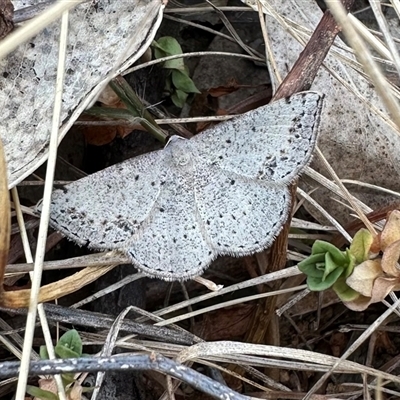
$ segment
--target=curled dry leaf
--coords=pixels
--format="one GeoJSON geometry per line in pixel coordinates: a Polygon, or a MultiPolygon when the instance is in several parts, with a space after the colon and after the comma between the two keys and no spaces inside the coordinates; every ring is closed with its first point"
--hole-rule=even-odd
{"type": "Polygon", "coordinates": [[[97,99],[97,101],[105,105],[106,106],[113,106],[117,107],[121,105],[121,101],[117,94],[111,89],[110,85],[107,85],[99,95],[97,99]]]}
{"type": "Polygon", "coordinates": [[[400,277],[395,277],[381,276],[375,280],[372,292],[371,303],[375,303],[383,300],[391,291],[400,289],[400,277]]]}
{"type": "MultiPolygon", "coordinates": [[[[123,138],[130,134],[135,129],[139,129],[143,130],[143,127],[138,123],[136,127],[121,125],[115,122],[115,125],[106,125],[106,124],[98,126],[84,125],[78,127],[79,131],[84,135],[86,143],[95,146],[103,146],[113,141],[117,137],[123,138]]],[[[98,100],[100,103],[107,105],[109,110],[114,109],[126,109],[126,107],[118,97],[115,99],[110,90],[103,91],[98,100]]],[[[101,121],[105,119],[94,115],[85,114],[80,117],[80,121],[101,121]]]]}
{"type": "MultiPolygon", "coordinates": [[[[53,398],[58,399],[58,392],[56,383],[53,377],[48,379],[40,379],[38,383],[39,383],[39,391],[36,387],[32,387],[27,391],[32,394],[36,394],[33,400],[38,400],[51,399],[53,398]],[[51,397],[53,393],[54,397],[51,397]]],[[[67,400],[81,400],[82,398],[83,388],[78,382],[74,382],[74,385],[66,390],[67,400]]]]}
{"type": "Polygon", "coordinates": [[[385,251],[387,247],[396,241],[400,240],[400,210],[395,210],[390,213],[388,217],[385,225],[380,235],[380,246],[382,251],[385,251]]]}
{"type": "Polygon", "coordinates": [[[393,276],[400,277],[400,271],[397,266],[400,254],[400,240],[398,240],[388,246],[384,252],[382,256],[382,263],[381,261],[382,270],[387,274],[393,276]]]}
{"type": "Polygon", "coordinates": [[[81,400],[82,398],[83,389],[81,385],[76,382],[69,392],[68,395],[68,400],[81,400]]]}
{"type": "Polygon", "coordinates": [[[346,307],[354,311],[363,311],[367,309],[372,302],[370,297],[366,297],[361,295],[355,300],[349,301],[343,303],[347,306],[346,307]]]}
{"type": "MultiPolygon", "coordinates": [[[[368,308],[369,305],[375,303],[382,301],[392,290],[398,290],[400,287],[400,279],[396,278],[383,276],[378,276],[373,283],[373,287],[372,289],[371,296],[360,296],[354,300],[343,303],[350,309],[357,311],[362,311],[368,308]]],[[[352,285],[347,282],[350,286],[352,285]]]]}
{"type": "Polygon", "coordinates": [[[383,251],[382,257],[378,259],[365,261],[355,267],[353,273],[347,278],[346,283],[353,289],[362,295],[360,297],[345,303],[348,308],[359,311],[365,310],[369,305],[383,300],[391,291],[400,289],[400,270],[397,266],[400,255],[400,211],[394,210],[388,217],[384,228],[381,233],[380,238],[381,251],[383,251]]]}
{"type": "Polygon", "coordinates": [[[371,297],[372,295],[372,290],[375,279],[383,273],[381,266],[379,261],[371,260],[367,260],[360,264],[355,267],[352,274],[347,278],[346,283],[352,288],[362,295],[364,296],[371,297]]]}
{"type": "MultiPolygon", "coordinates": [[[[42,378],[43,379],[39,379],[38,384],[39,384],[39,388],[45,391],[47,391],[57,395],[58,392],[56,383],[53,377],[48,379],[42,378]]],[[[40,398],[36,397],[35,396],[35,400],[41,400],[40,398]]]]}
{"type": "MultiPolygon", "coordinates": [[[[88,267],[72,275],[58,281],[42,286],[39,293],[39,303],[49,302],[67,295],[74,292],[91,283],[115,267],[117,265],[112,265],[110,266],[106,266],[99,268],[92,268],[88,267]]],[[[31,290],[29,289],[22,289],[24,290],[6,291],[2,294],[1,304],[3,307],[18,308],[28,307],[30,302],[31,290]]]]}

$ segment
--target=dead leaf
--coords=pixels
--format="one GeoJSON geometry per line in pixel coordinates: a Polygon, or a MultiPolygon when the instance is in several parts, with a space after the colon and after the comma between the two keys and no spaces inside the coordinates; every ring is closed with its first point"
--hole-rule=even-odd
{"type": "MultiPolygon", "coordinates": [[[[138,59],[150,44],[162,19],[162,12],[165,5],[159,0],[139,0],[123,1],[98,0],[94,2],[84,2],[78,5],[69,12],[69,29],[67,59],[67,71],[65,78],[61,119],[63,123],[59,132],[60,141],[84,109],[95,100],[106,81],[119,74],[119,69],[129,58],[128,66],[138,59]]],[[[13,187],[31,173],[47,159],[48,143],[52,120],[52,109],[57,71],[59,32],[60,20],[50,25],[43,31],[0,61],[0,102],[3,106],[0,118],[0,136],[3,141],[8,166],[9,186],[13,187]]],[[[22,7],[24,2],[17,2],[18,6],[22,7]]]]}
{"type": "Polygon", "coordinates": [[[330,339],[329,343],[331,347],[332,355],[336,357],[340,357],[343,353],[348,344],[347,335],[341,332],[335,332],[330,339]]]}
{"type": "Polygon", "coordinates": [[[371,303],[371,297],[359,296],[358,298],[349,302],[344,302],[344,305],[348,308],[354,311],[359,311],[357,312],[363,311],[368,308],[371,303]]]}
{"type": "Polygon", "coordinates": [[[210,96],[215,97],[220,97],[234,92],[238,90],[239,88],[244,87],[248,87],[248,85],[240,85],[233,77],[232,79],[228,81],[226,85],[215,87],[213,87],[207,90],[207,92],[210,96]]]}
{"type": "MultiPolygon", "coordinates": [[[[55,381],[53,377],[49,379],[39,379],[38,383],[40,389],[48,391],[55,394],[58,394],[57,386],[55,381]]],[[[67,399],[70,400],[81,400],[82,398],[83,387],[77,382],[74,382],[72,388],[67,391],[67,399]]],[[[41,398],[35,397],[34,400],[42,400],[41,398]]]]}
{"type": "Polygon", "coordinates": [[[81,385],[77,382],[75,382],[68,395],[68,400],[80,400],[82,399],[82,395],[83,389],[81,385]]]}
{"type": "Polygon", "coordinates": [[[121,104],[123,104],[117,94],[113,91],[109,85],[107,85],[101,93],[97,99],[97,101],[107,106],[119,108],[121,104]]]}
{"type": "Polygon", "coordinates": [[[384,272],[389,275],[395,277],[400,278],[400,271],[397,267],[397,263],[399,259],[400,255],[400,240],[399,240],[389,245],[383,253],[382,258],[381,265],[384,272]]]}
{"type": "Polygon", "coordinates": [[[365,261],[355,267],[352,274],[346,279],[346,283],[353,289],[362,295],[358,298],[344,304],[349,308],[358,311],[365,310],[370,304],[382,301],[392,290],[398,290],[400,287],[400,270],[396,267],[400,256],[400,240],[396,240],[400,235],[400,212],[394,211],[388,216],[386,224],[381,234],[381,245],[385,248],[383,252],[382,258],[378,259],[365,261]]]}
{"type": "Polygon", "coordinates": [[[367,297],[371,297],[374,283],[377,277],[383,274],[381,266],[380,261],[368,260],[358,265],[354,268],[353,272],[346,280],[347,285],[362,295],[367,297]]]}
{"type": "MultiPolygon", "coordinates": [[[[67,295],[74,292],[91,283],[115,267],[115,265],[110,266],[106,266],[99,268],[92,268],[88,267],[68,277],[41,287],[38,298],[39,303],[49,302],[67,295]]],[[[20,290],[16,291],[10,291],[4,292],[1,301],[1,305],[5,307],[18,308],[29,307],[31,292],[30,290],[20,290]]]]}
{"type": "Polygon", "coordinates": [[[400,240],[400,210],[393,210],[388,216],[387,220],[383,229],[380,235],[380,246],[382,251],[385,251],[387,247],[396,241],[400,240]]]}
{"type": "Polygon", "coordinates": [[[397,290],[400,285],[399,278],[395,278],[383,276],[376,278],[374,283],[372,292],[371,303],[381,302],[392,290],[397,290]]]}
{"type": "MultiPolygon", "coordinates": [[[[38,384],[39,388],[50,392],[56,394],[58,393],[57,388],[57,386],[55,381],[53,378],[47,379],[42,378],[44,379],[39,379],[38,384]]],[[[41,398],[35,397],[34,400],[42,400],[41,398]]]]}

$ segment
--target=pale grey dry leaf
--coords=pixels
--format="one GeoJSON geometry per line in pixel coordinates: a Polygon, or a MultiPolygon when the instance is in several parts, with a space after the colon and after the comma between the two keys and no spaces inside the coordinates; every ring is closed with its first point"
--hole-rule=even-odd
{"type": "Polygon", "coordinates": [[[75,182],[53,193],[50,220],[53,227],[78,243],[96,249],[117,249],[126,253],[134,265],[149,276],[170,280],[182,280],[198,275],[219,255],[241,256],[263,250],[270,245],[286,220],[291,201],[288,185],[309,162],[315,144],[322,105],[322,97],[314,92],[304,92],[255,110],[206,131],[189,140],[174,136],[163,150],[133,158],[75,182]]]}
{"type": "MultiPolygon", "coordinates": [[[[319,146],[322,151],[340,178],[357,180],[374,184],[399,191],[400,173],[400,140],[399,133],[368,108],[365,104],[332,76],[325,68],[321,68],[312,86],[313,90],[321,91],[325,95],[324,108],[324,117],[321,122],[319,146]]],[[[275,19],[267,15],[267,27],[280,74],[284,77],[290,70],[303,48],[275,19]]],[[[279,13],[301,25],[314,30],[322,16],[322,12],[314,0],[266,0],[279,13]]],[[[337,59],[330,52],[324,63],[352,88],[379,110],[385,114],[383,105],[371,84],[360,74],[337,59]]],[[[330,214],[343,223],[350,219],[349,212],[331,198],[332,194],[328,190],[319,189],[312,195],[330,214]]],[[[381,206],[389,201],[389,196],[352,186],[351,193],[372,207],[381,206]]],[[[326,175],[324,165],[315,157],[311,166],[326,175]]],[[[352,55],[337,48],[338,52],[356,60],[352,55]]],[[[335,42],[339,46],[344,46],[343,42],[338,37],[335,42]]]]}
{"type": "MultiPolygon", "coordinates": [[[[117,70],[129,58],[131,64],[147,49],[161,21],[163,5],[161,0],[97,0],[81,4],[70,12],[69,37],[62,111],[62,126],[60,130],[60,140],[79,115],[98,94],[96,88],[103,87],[105,79],[117,74],[117,70]]],[[[42,32],[0,62],[0,103],[2,111],[0,115],[0,135],[4,143],[9,176],[9,186],[13,187],[33,171],[46,160],[51,122],[55,87],[60,21],[49,26],[42,32]]],[[[39,3],[40,0],[18,0],[13,2],[16,9],[39,3]]]]}

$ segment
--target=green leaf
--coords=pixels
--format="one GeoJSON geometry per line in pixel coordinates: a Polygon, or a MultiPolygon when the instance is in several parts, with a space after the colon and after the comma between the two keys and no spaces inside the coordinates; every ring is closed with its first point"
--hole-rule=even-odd
{"type": "Polygon", "coordinates": [[[200,92],[196,87],[194,83],[190,77],[185,73],[181,71],[175,70],[173,71],[172,72],[172,81],[174,86],[178,89],[186,93],[200,93],[200,92]]]}
{"type": "Polygon", "coordinates": [[[323,281],[319,278],[311,277],[310,275],[307,279],[307,283],[308,287],[311,291],[322,291],[327,289],[331,287],[336,281],[340,276],[343,273],[344,269],[343,267],[338,267],[331,273],[327,276],[325,278],[323,281]]]}
{"type": "Polygon", "coordinates": [[[348,261],[348,265],[343,275],[344,278],[346,278],[350,276],[352,274],[356,264],[356,259],[354,255],[349,251],[351,250],[346,250],[348,261]]]}
{"type": "MultiPolygon", "coordinates": [[[[165,61],[162,65],[163,68],[170,70],[178,70],[185,71],[184,58],[177,58],[175,59],[165,61]]],[[[165,52],[155,50],[155,58],[158,59],[169,56],[168,55],[168,54],[163,53],[165,52]]]]}
{"type": "Polygon", "coordinates": [[[157,47],[157,42],[153,41],[152,47],[153,45],[154,55],[156,59],[159,59],[168,56],[168,54],[166,53],[161,49],[157,47]]]}
{"type": "Polygon", "coordinates": [[[58,357],[62,359],[75,358],[79,358],[80,356],[78,353],[72,350],[67,347],[60,345],[57,344],[55,347],[55,353],[57,356],[58,357]]]}
{"type": "Polygon", "coordinates": [[[164,61],[163,68],[167,69],[176,70],[182,70],[182,72],[185,68],[184,63],[184,59],[182,58],[178,58],[176,59],[164,61]]]}
{"type": "Polygon", "coordinates": [[[373,235],[367,229],[363,228],[358,231],[355,235],[349,249],[350,253],[355,257],[355,263],[360,264],[368,259],[369,259],[369,255],[370,249],[374,239],[373,235]]]}
{"type": "Polygon", "coordinates": [[[173,55],[182,54],[182,49],[179,43],[174,37],[169,36],[165,36],[160,38],[156,41],[153,41],[152,45],[157,49],[162,50],[165,54],[169,55],[173,55]]]}
{"type": "Polygon", "coordinates": [[[334,263],[340,265],[344,265],[346,262],[346,258],[345,253],[340,250],[335,246],[328,242],[327,242],[319,240],[315,241],[312,247],[312,255],[316,254],[325,253],[329,252],[334,263]]]}
{"type": "Polygon", "coordinates": [[[320,268],[319,265],[324,263],[325,258],[325,254],[315,254],[317,255],[312,255],[308,257],[299,263],[298,262],[298,266],[299,270],[308,276],[317,277],[321,279],[323,278],[324,272],[323,268],[320,268]]]}
{"type": "Polygon", "coordinates": [[[352,301],[356,300],[359,296],[360,298],[360,293],[359,293],[348,286],[345,280],[345,278],[339,278],[335,283],[332,288],[336,293],[340,299],[340,300],[345,302],[352,301]]]}
{"type": "Polygon", "coordinates": [[[68,331],[63,335],[60,338],[55,348],[55,353],[61,358],[74,358],[79,357],[82,353],[82,342],[78,332],[74,329],[68,331]]]}
{"type": "Polygon", "coordinates": [[[40,346],[40,349],[39,354],[41,359],[45,360],[49,359],[49,357],[46,346],[45,345],[41,345],[43,346],[40,346]]]}
{"type": "Polygon", "coordinates": [[[64,388],[65,387],[73,382],[75,382],[75,373],[66,373],[68,374],[63,374],[61,375],[63,384],[64,388]]]}
{"type": "MultiPolygon", "coordinates": [[[[153,41],[154,55],[156,59],[162,58],[168,56],[182,54],[182,49],[180,45],[175,38],[167,36],[161,38],[157,41],[153,41]]],[[[163,63],[163,68],[171,69],[175,69],[184,71],[185,69],[184,62],[184,58],[179,58],[167,61],[163,63]]]]}
{"type": "Polygon", "coordinates": [[[182,91],[178,90],[177,90],[171,95],[171,99],[175,105],[176,106],[180,108],[182,108],[184,105],[188,96],[188,94],[182,91]]]}
{"type": "Polygon", "coordinates": [[[165,92],[170,95],[173,93],[173,88],[171,76],[169,76],[171,75],[167,76],[165,81],[164,92],[165,92]]]}
{"type": "Polygon", "coordinates": [[[26,390],[26,392],[30,395],[39,399],[48,400],[58,400],[58,396],[50,391],[44,390],[34,386],[27,385],[26,390]]]}
{"type": "Polygon", "coordinates": [[[91,392],[95,389],[95,386],[91,387],[82,387],[82,393],[86,393],[91,392]]]}
{"type": "Polygon", "coordinates": [[[331,254],[332,253],[327,252],[325,255],[325,264],[323,280],[325,280],[327,276],[337,269],[340,266],[335,263],[331,254]]]}
{"type": "Polygon", "coordinates": [[[348,252],[343,252],[334,246],[327,242],[321,241],[317,241],[313,243],[312,251],[312,255],[308,257],[297,265],[300,270],[307,275],[307,284],[309,289],[313,291],[321,291],[329,288],[342,276],[344,272],[348,272],[349,264],[351,264],[350,268],[351,272],[353,267],[352,259],[348,252]]]}

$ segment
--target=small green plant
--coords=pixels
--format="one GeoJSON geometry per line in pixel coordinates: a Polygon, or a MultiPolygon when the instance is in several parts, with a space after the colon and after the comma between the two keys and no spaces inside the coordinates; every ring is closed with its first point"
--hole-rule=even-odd
{"type": "MultiPolygon", "coordinates": [[[[188,68],[185,66],[183,57],[163,62],[163,68],[168,69],[168,75],[166,80],[165,89],[167,92],[171,94],[171,99],[176,106],[182,108],[186,102],[187,98],[190,93],[200,93],[192,80],[189,76],[188,68]]],[[[152,45],[156,59],[174,55],[182,54],[182,48],[176,39],[172,37],[166,36],[161,38],[157,41],[153,41],[152,45]]]]}
{"type": "MultiPolygon", "coordinates": [[[[77,331],[73,329],[68,331],[60,337],[54,349],[57,357],[61,359],[76,358],[87,356],[82,353],[82,341],[77,331]]],[[[39,379],[39,387],[28,385],[26,390],[28,394],[38,399],[53,400],[57,400],[59,399],[54,379],[39,379]]],[[[92,390],[92,388],[84,388],[79,385],[72,385],[75,381],[75,373],[61,374],[61,376],[65,391],[69,398],[80,398],[80,394],[92,390]]],[[[41,359],[49,359],[49,358],[46,346],[40,346],[40,355],[41,359]]]]}
{"type": "Polygon", "coordinates": [[[333,245],[327,242],[318,240],[313,245],[311,255],[298,264],[299,269],[307,276],[307,284],[309,289],[313,291],[321,291],[332,287],[333,289],[343,301],[351,300],[359,295],[346,284],[345,280],[353,271],[355,263],[355,258],[350,250],[342,251],[333,245]]]}
{"type": "Polygon", "coordinates": [[[395,210],[389,214],[382,232],[378,235],[374,235],[364,228],[357,232],[349,249],[342,251],[331,244],[323,241],[316,241],[313,246],[311,255],[299,263],[298,267],[307,277],[307,285],[311,291],[321,291],[331,287],[348,308],[357,311],[365,310],[370,304],[381,301],[393,290],[400,290],[400,270],[397,266],[400,255],[400,210],[395,210]]]}

